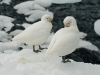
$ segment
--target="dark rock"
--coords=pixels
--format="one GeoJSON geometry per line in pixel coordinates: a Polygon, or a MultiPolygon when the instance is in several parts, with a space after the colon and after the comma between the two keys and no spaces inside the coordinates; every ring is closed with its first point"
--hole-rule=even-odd
{"type": "Polygon", "coordinates": [[[21,50],[24,48],[20,47],[17,49],[21,50]]]}
{"type": "Polygon", "coordinates": [[[94,51],[88,50],[84,48],[79,48],[81,49],[78,49],[72,53],[68,55],[66,55],[66,59],[69,58],[69,59],[73,59],[74,61],[87,63],[98,64],[100,64],[100,53],[96,51],[94,51]]]}
{"type": "Polygon", "coordinates": [[[14,25],[11,29],[11,30],[6,33],[9,33],[13,31],[19,29],[17,30],[22,30],[26,29],[22,26],[14,25]]]}

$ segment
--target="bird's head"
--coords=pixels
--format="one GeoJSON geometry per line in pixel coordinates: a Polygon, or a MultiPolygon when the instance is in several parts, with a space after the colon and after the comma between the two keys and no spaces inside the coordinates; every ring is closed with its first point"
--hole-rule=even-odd
{"type": "Polygon", "coordinates": [[[52,22],[52,17],[51,19],[50,15],[46,14],[47,15],[43,15],[41,19],[41,21],[52,22]]]}
{"type": "Polygon", "coordinates": [[[67,16],[64,20],[63,22],[65,27],[76,26],[77,26],[77,24],[75,18],[71,16],[67,16]]]}

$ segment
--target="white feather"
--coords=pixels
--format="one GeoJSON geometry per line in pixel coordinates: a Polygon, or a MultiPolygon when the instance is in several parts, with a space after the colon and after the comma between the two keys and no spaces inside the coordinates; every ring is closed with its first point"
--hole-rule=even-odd
{"type": "Polygon", "coordinates": [[[46,52],[46,57],[48,57],[55,54],[61,56],[62,56],[72,53],[74,50],[75,52],[75,50],[77,47],[79,43],[79,39],[80,41],[79,36],[79,32],[77,26],[76,27],[74,26],[70,27],[67,28],[67,27],[61,29],[56,32],[52,39],[48,49],[46,52]]]}
{"type": "Polygon", "coordinates": [[[39,45],[44,43],[47,39],[50,33],[52,26],[51,22],[48,22],[43,20],[42,22],[42,20],[40,21],[35,23],[27,28],[22,32],[16,36],[12,39],[14,42],[21,42],[31,45],[39,45]]]}

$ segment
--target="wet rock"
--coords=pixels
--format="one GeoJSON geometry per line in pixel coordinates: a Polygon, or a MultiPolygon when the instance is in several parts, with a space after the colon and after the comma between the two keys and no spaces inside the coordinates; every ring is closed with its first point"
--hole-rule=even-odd
{"type": "Polygon", "coordinates": [[[66,56],[66,60],[67,58],[72,59],[74,60],[74,61],[87,63],[98,64],[100,64],[100,53],[96,51],[94,51],[88,50],[84,48],[79,48],[81,49],[78,49],[72,53],[66,56]]]}

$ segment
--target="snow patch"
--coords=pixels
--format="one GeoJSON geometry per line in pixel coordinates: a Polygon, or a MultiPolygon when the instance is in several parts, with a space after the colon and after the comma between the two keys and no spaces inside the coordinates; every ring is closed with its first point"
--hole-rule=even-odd
{"type": "Polygon", "coordinates": [[[1,59],[0,60],[1,64],[0,69],[0,74],[5,75],[99,75],[100,73],[99,68],[100,70],[100,66],[98,65],[94,65],[81,62],[76,62],[71,60],[71,62],[69,63],[62,63],[61,61],[61,57],[57,56],[56,58],[56,56],[49,58],[47,58],[43,55],[45,54],[45,50],[40,53],[36,54],[38,53],[33,53],[31,49],[23,49],[23,50],[19,52],[15,52],[11,54],[5,54],[1,53],[0,55],[1,59]]]}
{"type": "Polygon", "coordinates": [[[4,3],[9,5],[11,1],[12,0],[2,0],[0,3],[2,3],[0,4],[4,3]]]}
{"type": "Polygon", "coordinates": [[[87,35],[86,33],[82,32],[78,33],[80,34],[80,39],[84,39],[87,35]]]}
{"type": "Polygon", "coordinates": [[[24,23],[22,25],[25,29],[31,25],[32,24],[24,23]]]}
{"type": "Polygon", "coordinates": [[[9,38],[10,40],[10,36],[4,31],[0,31],[0,41],[4,42],[8,41],[9,38]]]}
{"type": "Polygon", "coordinates": [[[0,42],[0,52],[4,52],[6,50],[18,50],[19,46],[21,46],[21,43],[17,43],[7,42],[0,42]]]}
{"type": "Polygon", "coordinates": [[[17,13],[22,14],[24,14],[32,10],[45,10],[45,8],[40,6],[40,5],[34,3],[36,2],[33,1],[25,1],[27,2],[23,2],[19,4],[18,3],[15,7],[14,5],[14,9],[18,10],[17,11],[17,13]]]}
{"type": "Polygon", "coordinates": [[[91,50],[99,51],[99,50],[96,46],[89,42],[84,40],[80,40],[78,48],[85,48],[91,50]]]}
{"type": "Polygon", "coordinates": [[[83,0],[52,0],[52,3],[59,4],[63,4],[70,3],[74,3],[82,1],[83,0]]]}
{"type": "Polygon", "coordinates": [[[53,13],[47,10],[46,11],[38,10],[35,10],[28,12],[24,15],[29,15],[31,16],[24,18],[29,22],[33,22],[41,18],[43,15],[48,14],[52,17],[50,18],[53,18],[53,13]]]}
{"type": "Polygon", "coordinates": [[[43,7],[48,7],[52,5],[52,0],[34,0],[35,2],[36,3],[43,7]]]}
{"type": "Polygon", "coordinates": [[[15,36],[22,32],[24,30],[14,30],[16,31],[12,31],[10,34],[11,36],[15,36]]]}
{"type": "Polygon", "coordinates": [[[98,19],[94,24],[94,29],[96,33],[100,36],[100,19],[98,19]]]}
{"type": "Polygon", "coordinates": [[[14,20],[13,18],[10,17],[4,16],[3,15],[0,15],[0,29],[4,28],[5,31],[7,32],[7,31],[9,31],[13,25],[14,26],[14,24],[10,22],[13,22],[14,20]],[[4,27],[5,27],[5,28],[4,27]]]}

